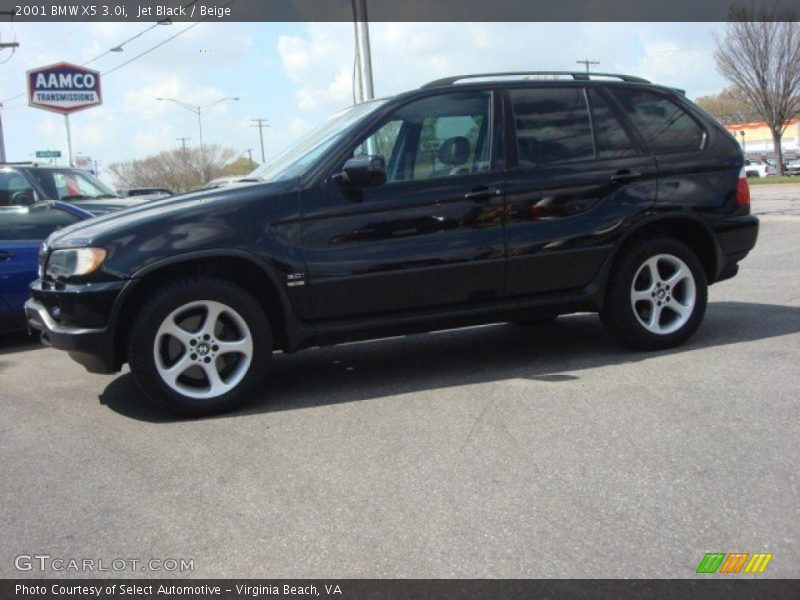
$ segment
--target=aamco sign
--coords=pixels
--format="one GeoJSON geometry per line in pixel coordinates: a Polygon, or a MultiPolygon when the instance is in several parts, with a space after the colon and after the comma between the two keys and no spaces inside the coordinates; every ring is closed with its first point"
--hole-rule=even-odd
{"type": "Polygon", "coordinates": [[[99,72],[63,62],[32,70],[27,72],[29,99],[30,106],[63,114],[67,114],[101,104],[102,98],[99,72]]]}

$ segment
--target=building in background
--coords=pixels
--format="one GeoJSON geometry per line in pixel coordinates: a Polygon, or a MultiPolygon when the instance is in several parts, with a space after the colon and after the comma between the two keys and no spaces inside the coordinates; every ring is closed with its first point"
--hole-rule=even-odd
{"type": "MultiPolygon", "coordinates": [[[[775,149],[770,129],[765,122],[748,123],[727,125],[726,129],[733,134],[742,146],[744,153],[749,155],[766,156],[773,154],[775,149]]],[[[793,119],[789,123],[782,139],[781,144],[784,153],[790,156],[800,154],[800,119],[793,119]]]]}

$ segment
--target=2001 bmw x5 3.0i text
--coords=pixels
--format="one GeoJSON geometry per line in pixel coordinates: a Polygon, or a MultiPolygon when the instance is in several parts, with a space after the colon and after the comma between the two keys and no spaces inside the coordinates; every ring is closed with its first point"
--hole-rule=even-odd
{"type": "Polygon", "coordinates": [[[741,150],[731,135],[678,91],[629,76],[594,77],[572,72],[543,80],[536,72],[447,78],[389,99],[368,102],[345,110],[254,173],[265,183],[193,193],[156,201],[71,226],[52,234],[41,251],[41,273],[26,307],[29,322],[51,346],[65,350],[91,372],[114,373],[127,361],[145,395],[153,402],[180,415],[204,415],[232,409],[248,398],[265,374],[273,351],[506,320],[542,320],[573,312],[597,311],[612,335],[639,349],[662,349],[681,344],[695,332],[705,313],[708,285],[732,277],[757,240],[758,220],[751,215],[741,150]]]}

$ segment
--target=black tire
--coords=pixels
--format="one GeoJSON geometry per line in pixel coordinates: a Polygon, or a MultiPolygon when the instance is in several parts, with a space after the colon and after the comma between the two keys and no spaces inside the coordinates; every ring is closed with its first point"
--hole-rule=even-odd
{"type": "Polygon", "coordinates": [[[273,347],[273,338],[269,321],[262,307],[254,297],[236,284],[223,279],[207,277],[199,277],[179,280],[160,289],[142,306],[131,323],[128,339],[127,354],[131,370],[140,388],[151,403],[157,407],[182,417],[202,417],[233,410],[249,399],[263,379],[269,363],[273,347]],[[181,393],[166,383],[160,374],[156,362],[154,346],[160,326],[172,312],[187,304],[200,301],[220,302],[237,312],[248,328],[252,341],[252,354],[249,367],[241,369],[241,380],[227,392],[210,398],[195,398],[181,393]]]}
{"type": "Polygon", "coordinates": [[[624,343],[635,348],[645,350],[658,350],[674,347],[683,343],[693,335],[701,323],[705,313],[707,302],[707,280],[704,268],[691,248],[681,241],[667,237],[657,237],[640,241],[625,249],[615,262],[608,280],[604,307],[600,314],[603,324],[612,335],[624,343]],[[695,296],[694,304],[686,320],[677,330],[667,333],[654,333],[644,326],[634,310],[632,299],[633,279],[647,260],[658,255],[667,255],[679,258],[689,269],[694,280],[695,296]]]}

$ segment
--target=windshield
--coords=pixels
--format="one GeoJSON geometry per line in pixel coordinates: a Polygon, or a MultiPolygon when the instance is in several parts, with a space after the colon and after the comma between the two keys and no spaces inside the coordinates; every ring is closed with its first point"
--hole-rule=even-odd
{"type": "Polygon", "coordinates": [[[31,173],[45,189],[51,198],[64,201],[109,198],[114,198],[118,197],[112,190],[88,172],[75,169],[48,169],[32,169],[31,173]]]}
{"type": "Polygon", "coordinates": [[[360,104],[341,111],[325,122],[316,129],[302,137],[294,144],[275,158],[265,163],[251,173],[249,177],[256,177],[269,182],[280,181],[299,176],[303,173],[354,124],[374,111],[384,104],[386,100],[377,100],[360,104]]]}

